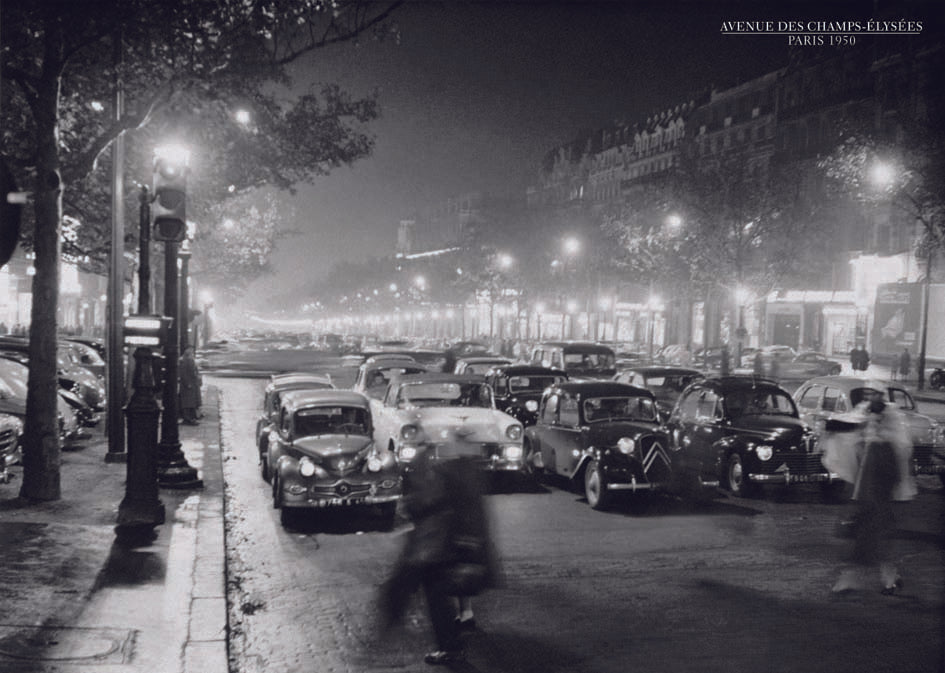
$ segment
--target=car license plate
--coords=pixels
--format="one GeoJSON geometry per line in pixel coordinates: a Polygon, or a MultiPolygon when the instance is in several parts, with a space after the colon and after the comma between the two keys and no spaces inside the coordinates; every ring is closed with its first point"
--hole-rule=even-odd
{"type": "Polygon", "coordinates": [[[790,474],[790,481],[794,483],[806,483],[827,481],[830,478],[826,475],[820,474],[811,474],[803,475],[790,474]]]}
{"type": "Polygon", "coordinates": [[[363,504],[365,499],[363,497],[355,498],[329,498],[311,501],[311,504],[316,507],[346,506],[353,505],[363,504]]]}

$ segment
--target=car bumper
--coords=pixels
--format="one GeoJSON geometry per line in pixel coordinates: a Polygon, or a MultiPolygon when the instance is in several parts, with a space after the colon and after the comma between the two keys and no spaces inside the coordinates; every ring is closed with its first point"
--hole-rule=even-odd
{"type": "Polygon", "coordinates": [[[317,508],[383,504],[397,501],[403,495],[403,479],[398,475],[388,477],[380,482],[351,482],[343,479],[332,483],[321,482],[315,484],[293,481],[281,484],[283,506],[290,507],[317,508]]]}
{"type": "Polygon", "coordinates": [[[787,471],[772,474],[764,473],[749,473],[748,476],[749,481],[759,483],[785,484],[787,485],[805,483],[828,483],[840,480],[839,475],[835,473],[793,473],[787,471]]]}

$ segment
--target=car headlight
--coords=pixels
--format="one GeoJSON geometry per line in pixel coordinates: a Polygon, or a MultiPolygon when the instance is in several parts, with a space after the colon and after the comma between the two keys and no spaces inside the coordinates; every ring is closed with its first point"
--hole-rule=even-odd
{"type": "Polygon", "coordinates": [[[400,451],[400,459],[404,461],[409,461],[414,459],[417,455],[417,447],[402,447],[400,451]]]}
{"type": "Polygon", "coordinates": [[[505,459],[513,461],[521,460],[523,456],[523,450],[521,445],[507,445],[503,447],[503,455],[505,459]]]}
{"type": "Polygon", "coordinates": [[[306,477],[310,477],[314,475],[316,471],[316,466],[314,462],[307,457],[302,457],[299,462],[299,471],[302,476],[306,477]]]}
{"type": "Polygon", "coordinates": [[[505,432],[506,438],[513,440],[517,440],[521,439],[523,432],[522,425],[514,424],[507,427],[505,432]]]}
{"type": "Polygon", "coordinates": [[[635,441],[631,438],[625,437],[621,437],[617,443],[617,447],[620,452],[626,455],[630,455],[634,452],[635,448],[635,441]]]}
{"type": "Polygon", "coordinates": [[[369,471],[374,472],[379,472],[382,468],[383,464],[380,458],[376,454],[369,457],[367,463],[367,467],[369,471]]]}
{"type": "Polygon", "coordinates": [[[538,408],[538,402],[534,400],[527,400],[525,403],[525,407],[527,411],[532,412],[536,412],[538,408]]]}
{"type": "Polygon", "coordinates": [[[402,440],[407,441],[413,441],[418,437],[419,433],[417,426],[411,425],[404,425],[401,430],[400,435],[402,440]]]}
{"type": "Polygon", "coordinates": [[[758,445],[755,450],[758,459],[762,461],[766,461],[771,459],[773,455],[773,447],[769,445],[758,445]]]}

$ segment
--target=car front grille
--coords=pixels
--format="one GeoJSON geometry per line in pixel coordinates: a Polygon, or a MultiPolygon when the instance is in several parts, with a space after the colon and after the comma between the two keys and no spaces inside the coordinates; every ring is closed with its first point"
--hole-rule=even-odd
{"type": "Polygon", "coordinates": [[[808,474],[826,472],[822,464],[820,453],[794,453],[777,456],[770,462],[776,466],[784,464],[791,473],[802,474],[808,474]]]}
{"type": "Polygon", "coordinates": [[[367,483],[352,484],[346,481],[340,481],[333,484],[318,484],[314,485],[309,488],[309,495],[314,498],[324,498],[337,497],[346,498],[363,497],[369,495],[373,484],[367,483]]]}

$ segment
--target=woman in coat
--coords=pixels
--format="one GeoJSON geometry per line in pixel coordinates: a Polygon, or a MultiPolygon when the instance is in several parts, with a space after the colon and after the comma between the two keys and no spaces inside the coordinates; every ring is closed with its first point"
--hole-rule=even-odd
{"type": "Polygon", "coordinates": [[[194,351],[193,347],[187,347],[181,357],[179,365],[179,403],[180,413],[184,423],[190,425],[198,425],[197,415],[201,402],[201,378],[194,357],[194,351]]]}

